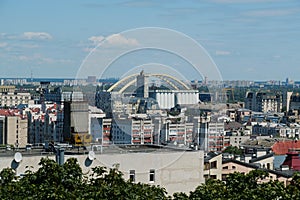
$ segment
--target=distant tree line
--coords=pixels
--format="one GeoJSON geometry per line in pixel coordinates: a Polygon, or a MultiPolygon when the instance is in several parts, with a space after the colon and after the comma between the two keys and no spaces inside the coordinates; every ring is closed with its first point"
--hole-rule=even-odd
{"type": "Polygon", "coordinates": [[[204,184],[200,184],[196,189],[188,194],[182,193],[176,193],[172,195],[168,195],[165,189],[161,187],[140,183],[134,183],[124,179],[122,174],[117,167],[110,169],[103,167],[94,167],[89,175],[83,173],[76,159],[74,158],[69,159],[61,166],[51,159],[46,158],[42,158],[39,164],[41,167],[34,173],[29,167],[25,174],[22,178],[17,178],[13,169],[8,168],[4,169],[0,172],[1,181],[0,182],[0,199],[94,199],[166,199],[174,199],[178,200],[191,199],[205,199],[209,200],[216,199],[222,200],[229,199],[265,199],[300,199],[300,175],[296,174],[290,184],[285,187],[283,183],[276,180],[258,184],[258,180],[264,179],[268,174],[264,171],[255,170],[245,175],[240,173],[235,173],[228,175],[226,182],[210,179],[204,184]]]}

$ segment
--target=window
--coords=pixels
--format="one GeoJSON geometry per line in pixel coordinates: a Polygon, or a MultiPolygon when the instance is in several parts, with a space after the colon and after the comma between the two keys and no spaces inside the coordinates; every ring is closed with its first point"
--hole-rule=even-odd
{"type": "Polygon", "coordinates": [[[204,166],[204,170],[209,170],[210,168],[209,163],[205,163],[204,166]]]}
{"type": "Polygon", "coordinates": [[[236,166],[232,166],[232,169],[236,169],[236,166]]]}
{"type": "Polygon", "coordinates": [[[228,169],[228,166],[224,166],[223,169],[228,169]]]}
{"type": "Polygon", "coordinates": [[[211,162],[211,169],[217,168],[217,161],[213,161],[215,162],[211,162]]]}
{"type": "Polygon", "coordinates": [[[210,175],[210,178],[213,179],[217,179],[217,175],[210,175]]]}
{"type": "Polygon", "coordinates": [[[154,169],[150,169],[149,177],[149,181],[152,182],[156,181],[155,180],[155,170],[154,169]]]}
{"type": "Polygon", "coordinates": [[[129,173],[129,179],[131,182],[135,182],[135,170],[130,170],[129,173]]]}

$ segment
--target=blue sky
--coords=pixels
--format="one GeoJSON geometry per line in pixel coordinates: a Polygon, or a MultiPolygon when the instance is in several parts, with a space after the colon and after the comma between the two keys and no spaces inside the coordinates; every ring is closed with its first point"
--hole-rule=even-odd
{"type": "MultiPolygon", "coordinates": [[[[78,69],[90,50],[102,39],[129,29],[144,27],[161,27],[175,30],[184,33],[197,41],[205,48],[220,70],[223,80],[283,80],[287,77],[300,81],[300,1],[296,0],[213,0],[173,1],[161,0],[145,1],[141,0],[125,1],[95,1],[91,0],[83,1],[48,1],[30,0],[26,1],[0,0],[0,63],[1,77],[30,77],[31,71],[34,77],[75,77],[78,69]]],[[[134,38],[118,38],[119,45],[130,45],[134,38]]],[[[186,72],[189,79],[197,79],[192,72],[186,72]]]]}

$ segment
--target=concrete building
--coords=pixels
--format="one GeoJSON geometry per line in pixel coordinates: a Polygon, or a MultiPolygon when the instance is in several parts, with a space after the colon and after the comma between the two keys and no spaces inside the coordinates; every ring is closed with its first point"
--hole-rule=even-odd
{"type": "Polygon", "coordinates": [[[188,147],[193,144],[193,128],[194,124],[193,123],[183,122],[177,122],[176,119],[172,121],[168,119],[162,126],[161,132],[160,143],[169,144],[188,147]]]}
{"type": "Polygon", "coordinates": [[[222,154],[219,154],[214,152],[210,152],[205,155],[204,158],[204,177],[205,181],[210,178],[212,179],[216,179],[221,180],[222,178],[222,154]]]}
{"type": "Polygon", "coordinates": [[[250,139],[250,138],[249,134],[248,136],[224,136],[224,148],[229,147],[227,146],[232,146],[239,147],[240,144],[245,142],[246,141],[250,139]]]}
{"type": "Polygon", "coordinates": [[[96,91],[95,98],[95,106],[100,109],[103,110],[104,113],[106,113],[106,117],[112,117],[112,100],[113,92],[110,92],[104,91],[99,87],[98,86],[96,91]]]}
{"type": "Polygon", "coordinates": [[[154,98],[157,101],[160,108],[161,109],[169,109],[173,107],[178,104],[181,105],[194,105],[199,103],[199,91],[195,90],[153,90],[148,93],[150,93],[150,97],[154,98]]]}
{"type": "Polygon", "coordinates": [[[2,109],[0,111],[0,140],[1,144],[10,145],[11,145],[15,147],[25,147],[28,142],[28,134],[27,127],[28,121],[26,115],[21,114],[18,110],[14,110],[2,109]]]}
{"type": "Polygon", "coordinates": [[[253,135],[266,136],[278,137],[280,134],[280,129],[284,127],[285,125],[274,123],[264,122],[260,122],[262,123],[256,123],[256,124],[252,126],[252,133],[253,135]]]}
{"type": "Polygon", "coordinates": [[[154,126],[151,119],[146,118],[142,117],[131,117],[133,118],[115,119],[113,120],[112,125],[111,133],[112,137],[112,142],[115,144],[154,144],[154,126]]]}
{"type": "Polygon", "coordinates": [[[224,123],[222,120],[220,121],[217,119],[213,119],[212,120],[210,116],[205,116],[198,118],[198,123],[195,124],[195,132],[196,130],[199,136],[199,143],[200,149],[206,151],[204,152],[209,152],[211,151],[216,152],[220,152],[223,150],[224,146],[224,138],[225,134],[224,127],[224,123]]]}
{"type": "Polygon", "coordinates": [[[103,132],[102,125],[102,119],[105,118],[105,114],[102,110],[92,106],[89,106],[89,110],[88,125],[88,133],[92,135],[93,139],[93,142],[102,142],[102,130],[103,132]]]}
{"type": "Polygon", "coordinates": [[[70,141],[72,137],[72,134],[78,133],[79,134],[88,134],[89,131],[88,126],[89,113],[88,112],[88,106],[87,102],[83,101],[65,101],[64,104],[64,124],[63,128],[64,132],[64,141],[70,141]]]}
{"type": "Polygon", "coordinates": [[[15,86],[11,85],[1,85],[0,88],[0,93],[14,93],[15,91],[15,86]]]}
{"type": "Polygon", "coordinates": [[[253,111],[262,112],[281,112],[283,103],[282,104],[283,99],[282,94],[273,92],[248,92],[246,93],[245,104],[245,108],[249,109],[253,111]]]}
{"type": "Polygon", "coordinates": [[[148,98],[149,96],[149,90],[147,76],[145,76],[143,69],[138,76],[137,74],[136,83],[136,97],[143,98],[148,98]]]}
{"type": "MultiPolygon", "coordinates": [[[[126,146],[118,148],[118,153],[108,153],[104,150],[102,154],[95,153],[95,160],[87,162],[88,156],[86,155],[65,155],[64,161],[71,157],[76,158],[84,173],[91,173],[91,169],[97,166],[104,166],[110,168],[116,165],[119,165],[119,169],[124,175],[122,176],[126,179],[133,179],[134,182],[139,183],[137,182],[146,183],[152,185],[158,185],[165,188],[168,193],[172,194],[176,192],[183,192],[188,193],[193,190],[202,183],[204,183],[203,172],[203,151],[175,151],[159,148],[143,149],[143,146],[133,146],[132,148],[126,146]],[[130,153],[132,149],[134,152],[130,153]]],[[[27,156],[26,157],[24,152],[23,160],[15,167],[16,175],[23,175],[27,169],[26,166],[31,166],[31,170],[36,170],[39,168],[38,164],[41,158],[46,156],[42,156],[38,154],[27,156]]],[[[10,167],[14,159],[13,155],[1,155],[0,171],[5,168],[10,167]]],[[[47,156],[51,159],[56,159],[53,154],[47,156]]]]}
{"type": "Polygon", "coordinates": [[[105,119],[105,118],[101,120],[100,125],[101,123],[102,133],[102,144],[103,146],[107,146],[111,144],[112,143],[111,138],[112,137],[111,133],[111,129],[112,119],[105,119]]]}
{"type": "Polygon", "coordinates": [[[290,105],[288,110],[286,111],[293,110],[300,110],[300,97],[299,93],[297,93],[290,96],[290,105]]]}
{"type": "Polygon", "coordinates": [[[0,94],[0,107],[6,107],[15,108],[20,104],[34,104],[34,102],[35,101],[31,100],[31,96],[30,93],[24,92],[3,92],[1,93],[0,94]]]}
{"type": "Polygon", "coordinates": [[[249,163],[255,164],[256,165],[263,169],[273,170],[274,168],[274,153],[268,153],[267,155],[265,151],[263,151],[264,154],[263,155],[259,155],[259,150],[256,155],[258,156],[255,158],[251,158],[253,159],[249,160],[249,163]]]}
{"type": "Polygon", "coordinates": [[[45,111],[44,113],[41,109],[42,105],[36,105],[28,108],[26,111],[28,119],[28,139],[29,143],[34,144],[38,144],[50,142],[63,142],[63,109],[62,107],[57,105],[58,104],[45,104],[45,111]]]}
{"type": "MultiPolygon", "coordinates": [[[[260,168],[258,165],[252,164],[247,163],[243,162],[233,159],[225,159],[227,160],[223,160],[222,167],[222,180],[225,181],[226,181],[227,174],[228,175],[235,172],[239,172],[245,174],[249,173],[250,171],[255,170],[260,168]]],[[[264,179],[261,179],[257,181],[260,182],[266,182],[272,180],[277,180],[284,183],[284,185],[287,185],[292,180],[293,172],[291,173],[287,171],[278,171],[265,169],[269,174],[269,176],[264,179]]]]}

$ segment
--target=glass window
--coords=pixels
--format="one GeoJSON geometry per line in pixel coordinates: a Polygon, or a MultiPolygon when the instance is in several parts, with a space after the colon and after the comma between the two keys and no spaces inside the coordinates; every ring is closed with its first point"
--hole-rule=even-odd
{"type": "Polygon", "coordinates": [[[151,168],[149,176],[149,180],[150,182],[154,182],[155,180],[155,171],[156,170],[152,169],[151,168]]]}
{"type": "Polygon", "coordinates": [[[215,161],[211,163],[211,169],[217,168],[217,161],[215,161]]]}
{"type": "Polygon", "coordinates": [[[129,173],[129,179],[131,182],[135,182],[135,170],[130,170],[129,173]]]}

